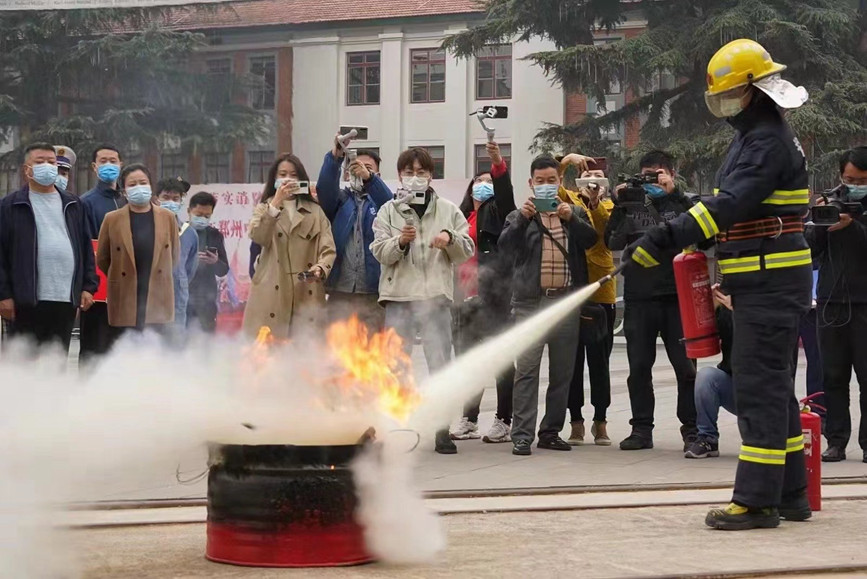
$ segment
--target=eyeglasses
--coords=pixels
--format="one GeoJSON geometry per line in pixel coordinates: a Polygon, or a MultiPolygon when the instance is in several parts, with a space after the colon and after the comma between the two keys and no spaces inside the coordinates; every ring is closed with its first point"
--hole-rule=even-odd
{"type": "Polygon", "coordinates": [[[857,178],[853,178],[841,178],[843,184],[850,185],[860,186],[867,185],[867,177],[857,178]]]}
{"type": "Polygon", "coordinates": [[[406,178],[418,177],[425,178],[431,178],[431,173],[426,170],[422,169],[417,171],[411,170],[407,170],[401,171],[401,177],[406,178]]]}

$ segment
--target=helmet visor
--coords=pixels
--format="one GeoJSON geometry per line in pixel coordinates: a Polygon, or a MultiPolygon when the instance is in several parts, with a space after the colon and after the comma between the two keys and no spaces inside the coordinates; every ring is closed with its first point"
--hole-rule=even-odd
{"type": "Polygon", "coordinates": [[[735,116],[741,112],[744,107],[743,102],[746,91],[749,90],[749,85],[743,86],[718,94],[711,94],[705,93],[705,102],[711,114],[718,118],[727,118],[735,116]]]}

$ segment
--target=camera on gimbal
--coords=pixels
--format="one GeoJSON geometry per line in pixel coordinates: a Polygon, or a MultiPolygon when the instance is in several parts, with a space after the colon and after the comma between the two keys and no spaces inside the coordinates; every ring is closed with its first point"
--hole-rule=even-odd
{"type": "Polygon", "coordinates": [[[648,174],[638,174],[631,176],[621,174],[618,176],[619,182],[627,184],[628,186],[618,191],[617,196],[618,203],[627,207],[644,207],[646,201],[645,196],[646,194],[643,185],[648,184],[658,184],[658,173],[650,173],[648,174]]]}
{"type": "Polygon", "coordinates": [[[839,188],[832,190],[823,192],[822,197],[825,203],[824,205],[818,205],[811,208],[811,220],[814,225],[824,227],[828,227],[839,223],[841,214],[846,214],[854,217],[864,215],[864,210],[862,204],[858,202],[843,201],[839,196],[839,188]]]}

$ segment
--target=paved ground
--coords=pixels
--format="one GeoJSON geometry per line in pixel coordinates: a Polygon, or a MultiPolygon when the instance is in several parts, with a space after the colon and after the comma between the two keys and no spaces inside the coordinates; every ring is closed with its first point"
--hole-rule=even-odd
{"type": "Polygon", "coordinates": [[[205,528],[199,524],[80,530],[74,534],[87,579],[134,577],[143,579],[225,577],[278,577],[335,579],[372,578],[431,579],[461,577],[491,578],[630,577],[713,576],[749,572],[750,576],[775,575],[801,569],[834,568],[862,578],[867,570],[867,552],[863,548],[863,538],[867,532],[867,500],[831,503],[811,521],[804,523],[783,523],[779,529],[732,533],[713,531],[703,526],[704,507],[689,506],[453,515],[442,517],[448,534],[448,550],[432,564],[397,567],[378,564],[349,568],[288,570],[242,568],[212,563],[204,560],[205,528]]]}
{"type": "MultiPolygon", "coordinates": [[[[617,344],[611,360],[612,405],[609,411],[609,430],[615,445],[608,447],[584,446],[569,452],[537,450],[529,457],[512,456],[510,444],[485,444],[478,440],[458,442],[459,455],[443,456],[433,453],[431,440],[418,449],[417,483],[425,491],[443,491],[516,488],[664,484],[682,483],[725,484],[733,481],[737,453],[740,442],[735,418],[722,410],[720,420],[722,458],[686,461],[683,457],[678,421],[675,416],[676,394],[674,375],[660,346],[655,376],[656,412],[655,449],[633,452],[620,451],[616,444],[629,433],[629,402],[625,384],[628,371],[624,345],[617,344]]],[[[93,489],[89,498],[95,500],[149,499],[154,498],[199,498],[205,496],[206,486],[204,480],[190,485],[179,485],[172,469],[165,472],[142,472],[134,485],[106,479],[103,486],[93,489]]],[[[849,461],[822,465],[825,478],[858,477],[867,476],[867,465],[861,462],[861,453],[854,438],[849,448],[849,461]]],[[[181,461],[182,478],[191,478],[205,469],[204,451],[193,449],[181,461]]],[[[493,419],[496,401],[494,385],[486,391],[482,404],[481,431],[486,431],[493,419]]],[[[857,385],[853,385],[853,423],[858,425],[857,385]]],[[[803,359],[798,378],[798,392],[805,392],[803,359]]],[[[422,373],[424,362],[418,347],[414,360],[422,373]]],[[[587,404],[584,415],[591,418],[593,409],[587,404]]],[[[543,385],[547,374],[546,364],[543,368],[543,385]]],[[[568,424],[563,437],[568,436],[568,424]]]]}

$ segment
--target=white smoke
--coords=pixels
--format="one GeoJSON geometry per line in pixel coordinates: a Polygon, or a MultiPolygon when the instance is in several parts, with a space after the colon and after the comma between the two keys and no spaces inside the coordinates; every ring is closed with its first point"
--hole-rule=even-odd
{"type": "Polygon", "coordinates": [[[370,553],[377,559],[383,562],[397,564],[411,564],[429,562],[446,547],[446,536],[438,516],[425,505],[420,491],[415,488],[412,479],[412,469],[416,456],[407,450],[403,436],[394,433],[386,436],[384,442],[368,445],[353,463],[352,467],[359,503],[357,514],[359,521],[363,526],[366,545],[370,553]]]}

